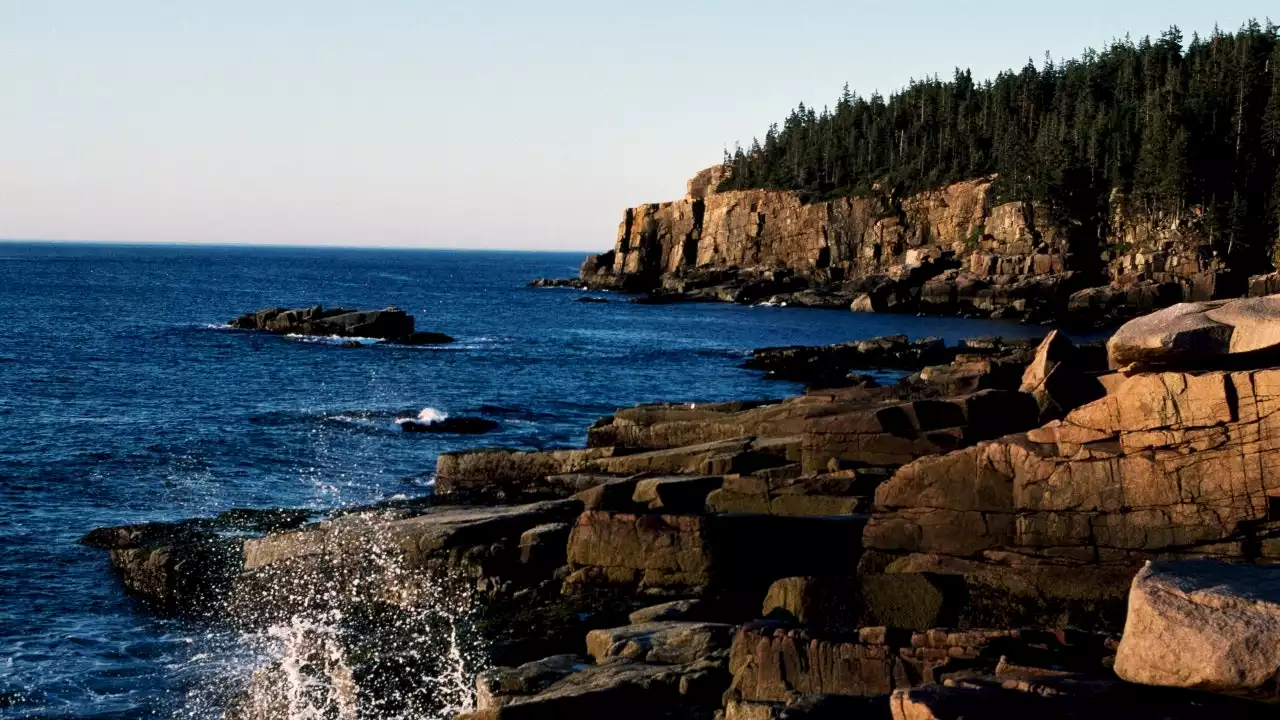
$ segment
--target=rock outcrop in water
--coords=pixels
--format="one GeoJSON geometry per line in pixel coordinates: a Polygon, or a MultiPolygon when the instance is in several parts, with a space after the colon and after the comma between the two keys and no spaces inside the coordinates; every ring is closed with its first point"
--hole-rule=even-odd
{"type": "Polygon", "coordinates": [[[1117,191],[1102,218],[1092,209],[1078,216],[1038,203],[1000,201],[994,177],[983,177],[904,197],[878,187],[861,196],[811,202],[793,192],[760,190],[716,191],[717,166],[697,174],[682,200],[642,205],[625,210],[613,250],[585,259],[578,279],[537,283],[611,289],[647,294],[639,302],[717,301],[847,309],[858,311],[952,314],[1040,322],[1055,320],[1108,325],[1178,302],[1267,294],[1280,290],[1276,274],[1247,277],[1220,258],[1202,214],[1194,210],[1177,217],[1154,214],[1117,191]]]}
{"type": "Polygon", "coordinates": [[[296,309],[270,308],[240,316],[229,323],[233,328],[265,331],[275,334],[335,337],[344,338],[368,338],[403,344],[417,345],[449,343],[454,339],[441,333],[414,331],[415,319],[403,311],[393,307],[382,310],[353,311],[340,308],[327,309],[318,306],[296,309]]]}
{"type": "MultiPolygon", "coordinates": [[[[92,544],[109,548],[131,591],[179,604],[208,596],[246,616],[278,618],[341,610],[342,636],[355,647],[332,675],[379,698],[418,688],[450,667],[448,678],[476,676],[473,706],[448,705],[468,718],[689,717],[727,720],[1045,716],[1049,718],[1242,718],[1274,717],[1277,655],[1264,646],[1280,627],[1280,367],[1275,366],[1269,305],[1280,298],[1176,308],[1126,325],[1105,348],[1077,346],[1056,332],[1038,344],[973,339],[956,348],[895,338],[825,348],[784,348],[758,352],[753,362],[776,374],[815,379],[815,386],[856,370],[887,366],[916,373],[885,387],[854,379],[790,399],[621,409],[588,429],[586,448],[523,452],[492,448],[441,454],[431,499],[343,513],[295,529],[215,537],[223,559],[219,571],[189,581],[204,593],[174,593],[153,569],[189,567],[204,557],[200,546],[166,541],[152,528],[98,530],[92,544]],[[468,632],[484,659],[460,664],[421,649],[468,632]],[[452,633],[406,631],[426,616],[452,633]],[[445,620],[433,608],[469,607],[445,620]]],[[[266,668],[255,683],[279,688],[280,669],[266,668]]]]}

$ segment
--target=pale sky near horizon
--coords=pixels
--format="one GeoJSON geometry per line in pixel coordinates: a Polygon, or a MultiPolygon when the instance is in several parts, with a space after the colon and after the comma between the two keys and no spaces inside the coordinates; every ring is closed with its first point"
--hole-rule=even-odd
{"type": "Polygon", "coordinates": [[[1267,14],[1259,2],[1077,0],[1070,3],[793,0],[783,3],[743,2],[473,1],[469,2],[221,0],[207,3],[124,0],[0,0],[0,238],[66,240],[599,250],[610,248],[624,207],[682,197],[685,179],[740,141],[745,145],[800,102],[819,107],[834,102],[846,80],[854,91],[887,93],[918,77],[969,66],[979,80],[1034,59],[1071,57],[1123,35],[1155,35],[1172,24],[1203,34],[1267,14]]]}

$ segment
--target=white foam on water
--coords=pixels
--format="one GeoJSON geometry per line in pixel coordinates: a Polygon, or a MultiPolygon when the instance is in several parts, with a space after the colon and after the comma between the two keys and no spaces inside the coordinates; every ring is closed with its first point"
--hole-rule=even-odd
{"type": "Polygon", "coordinates": [[[449,417],[448,413],[431,407],[426,407],[419,412],[415,418],[400,418],[396,420],[396,424],[402,424],[408,422],[414,422],[428,425],[443,421],[449,417]]]}
{"type": "Polygon", "coordinates": [[[286,339],[297,342],[312,343],[333,344],[356,343],[362,345],[372,345],[380,343],[382,341],[376,338],[332,335],[327,336],[296,334],[291,333],[283,336],[286,339]]]}

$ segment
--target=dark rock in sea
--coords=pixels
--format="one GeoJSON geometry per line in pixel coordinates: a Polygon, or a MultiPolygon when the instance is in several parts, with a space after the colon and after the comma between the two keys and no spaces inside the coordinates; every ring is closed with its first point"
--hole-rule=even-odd
{"type": "Polygon", "coordinates": [[[500,428],[499,423],[484,418],[468,417],[448,417],[441,420],[431,422],[427,422],[414,419],[396,421],[403,431],[417,433],[483,434],[500,428]]]}
{"type": "Polygon", "coordinates": [[[794,346],[756,349],[743,367],[767,371],[768,377],[803,382],[819,386],[842,386],[851,384],[849,374],[851,370],[881,368],[920,370],[928,366],[952,362],[960,348],[947,348],[940,338],[927,338],[911,341],[904,335],[895,335],[824,346],[794,346]]]}
{"type": "Polygon", "coordinates": [[[351,349],[355,348],[359,348],[364,345],[358,341],[350,340],[341,343],[341,347],[351,349]]]}
{"type": "Polygon", "coordinates": [[[577,278],[540,278],[528,283],[528,287],[561,287],[577,289],[587,289],[586,284],[581,280],[577,278]]]}
{"type": "Polygon", "coordinates": [[[240,316],[228,324],[234,328],[269,332],[275,334],[355,338],[368,338],[411,345],[434,344],[452,342],[453,338],[439,333],[415,332],[415,322],[413,317],[394,307],[378,310],[353,311],[340,308],[326,309],[318,305],[308,308],[292,309],[270,308],[240,316]]]}
{"type": "Polygon", "coordinates": [[[588,303],[607,303],[611,302],[606,298],[602,298],[586,296],[586,297],[575,298],[575,302],[588,303]]]}

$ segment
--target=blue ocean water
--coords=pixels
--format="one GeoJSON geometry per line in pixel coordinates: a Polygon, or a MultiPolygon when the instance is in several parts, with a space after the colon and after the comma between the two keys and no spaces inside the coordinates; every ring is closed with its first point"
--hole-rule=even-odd
{"type": "Polygon", "coordinates": [[[0,538],[0,717],[127,718],[217,715],[205,699],[237,681],[226,646],[197,625],[151,616],[128,599],[107,566],[105,553],[76,546],[75,540],[97,526],[208,515],[234,507],[333,507],[428,493],[437,453],[472,446],[506,445],[535,448],[582,444],[589,423],[617,407],[652,401],[707,401],[785,396],[800,389],[738,367],[752,347],[828,343],[902,332],[914,337],[1036,336],[1045,330],[1011,323],[724,305],[579,304],[580,291],[524,287],[534,277],[574,275],[582,254],[0,243],[0,538]],[[356,308],[398,306],[416,315],[419,329],[448,333],[459,342],[440,347],[342,347],[332,342],[258,335],[222,327],[242,311],[317,304],[356,308]],[[502,430],[480,437],[403,433],[393,419],[427,409],[497,419],[502,430]]]}

